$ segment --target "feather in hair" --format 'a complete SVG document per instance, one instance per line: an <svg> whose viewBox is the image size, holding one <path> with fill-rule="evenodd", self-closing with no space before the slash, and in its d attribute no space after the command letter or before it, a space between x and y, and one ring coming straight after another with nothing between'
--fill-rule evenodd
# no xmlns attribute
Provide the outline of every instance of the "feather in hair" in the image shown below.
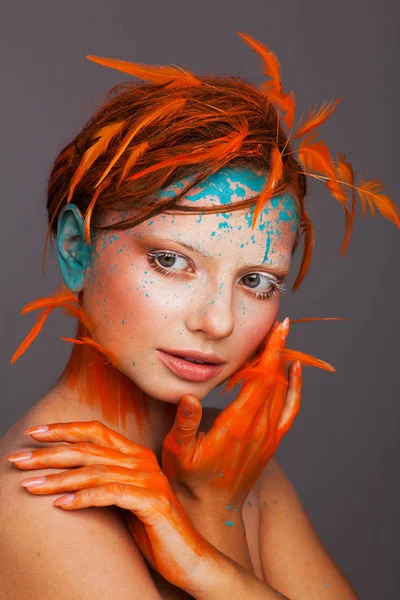
<svg viewBox="0 0 400 600"><path fill-rule="evenodd" d="M288 94L283 91L280 72L280 64L275 53L270 50L267 46L256 40L248 34L237 31L237 33L247 45L261 56L264 64L264 73L272 79L260 85L261 90L275 103L281 107L284 113L284 119L289 129L293 127L295 108L296 104L293 90Z"/></svg>
<svg viewBox="0 0 400 600"><path fill-rule="evenodd" d="M321 140L313 142L317 134L314 133L303 139L297 151L298 159L305 168L316 171L318 173L322 173L326 178L325 182L331 193L336 199L342 202L347 200L347 195L342 186L342 182L337 179L337 174L335 168L335 164L332 159L328 148L325 143Z"/></svg>
<svg viewBox="0 0 400 600"><path fill-rule="evenodd" d="M68 204L71 200L75 189L79 182L88 170L94 163L98 157L105 153L112 139L122 130L126 123L126 119L106 126L100 129L93 139L98 139L83 155L81 162L72 178L66 203Z"/></svg>
<svg viewBox="0 0 400 600"><path fill-rule="evenodd" d="M191 164L195 164L202 160L221 159L232 153L237 152L241 146L248 132L248 125L246 121L242 120L238 129L221 138L214 140L209 144L209 148L205 150L203 149L186 154L175 156L155 164L127 178L126 181L134 181L147 174L167 167L174 167Z"/></svg>
<svg viewBox="0 0 400 600"><path fill-rule="evenodd" d="M193 86L201 86L201 81L195 77L192 73L180 67L175 66L155 65L149 65L121 60L96 56L94 55L87 55L86 58L98 64L118 70L140 79L158 84L170 84L170 87Z"/></svg>
<svg viewBox="0 0 400 600"><path fill-rule="evenodd" d="M363 213L365 216L366 210L366 205L368 202L372 216L375 216L375 206L381 214L384 217L392 221L400 228L400 214L399 209L391 199L385 194L380 193L384 186L384 183L378 179L374 179L363 183L362 180L356 188L362 204Z"/></svg>
<svg viewBox="0 0 400 600"><path fill-rule="evenodd" d="M314 234L314 230L311 222L303 206L301 218L302 218L301 228L304 234L304 247L302 260L299 272L295 281L292 287L293 292L298 288L305 276L308 271L312 258L312 254L313 248L315 241Z"/></svg>
<svg viewBox="0 0 400 600"><path fill-rule="evenodd" d="M280 94L273 89L269 87L267 82L260 86L262 91L267 94L270 100L276 104L283 110L284 114L284 119L288 128L290 129L293 127L296 104L294 93L292 90L289 94L283 92Z"/></svg>
<svg viewBox="0 0 400 600"><path fill-rule="evenodd" d="M272 81L268 82L268 86L274 89L278 94L282 94L282 86L280 74L280 64L275 53L270 50L267 46L256 40L248 34L237 31L236 32L247 45L261 56L264 63L264 72L269 78L270 76Z"/></svg>
<svg viewBox="0 0 400 600"><path fill-rule="evenodd" d="M92 215L98 198L103 191L108 187L111 182L111 178L104 180L101 185L97 188L87 209L85 215L83 228L84 232L84 236L87 244L90 246L91 242L90 227Z"/></svg>
<svg viewBox="0 0 400 600"><path fill-rule="evenodd" d="M186 102L185 98L178 98L172 101L169 100L157 109L149 114L146 114L139 122L132 131L126 135L109 164L100 178L96 183L95 188L100 184L107 175L118 160L134 137L144 128L149 124L155 121L162 121L167 116L182 109Z"/></svg>
<svg viewBox="0 0 400 600"><path fill-rule="evenodd" d="M262 210L272 196L274 191L282 177L283 167L282 156L278 147L274 145L271 152L271 166L268 179L265 188L261 193L257 201L256 207L253 216L251 229L253 230L259 215Z"/></svg>
<svg viewBox="0 0 400 600"><path fill-rule="evenodd" d="M149 147L149 143L146 141L136 146L131 150L125 163L123 171L118 181L116 188L118 190L122 182L125 178L127 174L140 159L145 153Z"/></svg>
<svg viewBox="0 0 400 600"><path fill-rule="evenodd" d="M343 204L345 211L345 234L340 254L340 257L343 257L346 251L353 229L355 216L356 201L354 183L354 174L352 166L340 152L337 153L338 159L337 170L339 178L341 178L347 185L351 186L352 197L351 214L345 202Z"/></svg>
<svg viewBox="0 0 400 600"><path fill-rule="evenodd" d="M328 104L324 101L321 106L318 112L315 106L313 110L309 111L306 119L303 125L301 125L302 117L300 120L297 127L297 130L292 139L295 139L299 137L303 136L322 124L334 111L340 100L340 97L335 100L331 100Z"/></svg>

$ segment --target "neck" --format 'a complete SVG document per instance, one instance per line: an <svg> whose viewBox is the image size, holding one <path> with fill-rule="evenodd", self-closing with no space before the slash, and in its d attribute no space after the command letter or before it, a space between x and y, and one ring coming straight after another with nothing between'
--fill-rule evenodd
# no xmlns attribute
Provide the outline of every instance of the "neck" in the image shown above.
<svg viewBox="0 0 400 600"><path fill-rule="evenodd" d="M76 415L72 420L98 420L138 444L152 449L160 460L163 440L172 426L176 411L176 406L153 398L144 393L137 385L109 362L94 348L87 344L74 344L69 360L61 376L51 390L59 398L63 398L68 406L68 414ZM80 322L76 338L80 339L88 333Z"/></svg>

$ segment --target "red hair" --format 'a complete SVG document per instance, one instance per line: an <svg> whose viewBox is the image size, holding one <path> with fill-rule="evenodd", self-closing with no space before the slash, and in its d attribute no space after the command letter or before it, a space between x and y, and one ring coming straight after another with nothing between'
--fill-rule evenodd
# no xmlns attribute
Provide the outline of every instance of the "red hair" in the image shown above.
<svg viewBox="0 0 400 600"><path fill-rule="evenodd" d="M239 33L242 39L262 57L265 73L270 79L259 88L239 77L210 75L199 77L178 67L141 65L119 60L88 56L93 61L145 80L147 83L127 82L116 85L107 93L104 103L78 134L59 154L52 169L48 186L49 227L45 247L50 234L56 235L56 219L63 205L73 202L83 214L86 241L90 243L92 233L97 229L125 229L133 227L161 212L215 213L221 210L220 206L176 206L180 199L214 172L227 165L259 168L270 175L260 196L228 205L230 210L239 210L255 205L252 228L262 208L274 196L288 191L294 197L297 215L297 231L292 253L297 248L301 234L304 234L304 251L300 271L292 289L297 289L309 269L314 241L313 227L304 207L308 176L324 182L333 196L342 204L346 214L346 230L341 252L343 256L351 235L355 213L355 191L359 194L364 215L368 204L373 215L375 205L383 216L400 225L398 209L388 196L381 193L384 184L378 179L355 185L352 166L339 151L337 161L332 160L329 149L323 141L315 141L315 131L333 112L340 99L312 110L292 136L295 108L294 92L284 93L280 77L280 65L274 53L248 35ZM134 211L135 217L103 227L96 226L94 217L105 210ZM159 191L191 175L186 186L173 197L159 197ZM298 150L293 150L290 139L302 138ZM289 136L284 131L280 116L290 130ZM351 199L351 213L347 204Z"/></svg>

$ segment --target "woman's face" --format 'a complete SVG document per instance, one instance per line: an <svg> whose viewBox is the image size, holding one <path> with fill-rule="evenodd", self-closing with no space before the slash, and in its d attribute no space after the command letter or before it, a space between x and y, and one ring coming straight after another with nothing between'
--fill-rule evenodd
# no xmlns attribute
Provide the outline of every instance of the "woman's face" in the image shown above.
<svg viewBox="0 0 400 600"><path fill-rule="evenodd" d="M224 168L187 194L179 203L185 205L221 205L220 213L168 215L161 213L130 229L102 233L93 244L92 261L85 277L83 293L85 311L96 325L96 340L118 356L120 370L150 396L156 399L177 404L184 393L193 393L201 400L215 387L230 377L256 350L276 320L281 293L273 284L283 280L290 269L291 253L296 233L295 201L288 193L274 198L263 211L253 231L250 226L255 208L229 212L229 204L258 195L266 180L262 172L244 168ZM213 353L226 362L218 374L206 381L189 381L171 370L161 359L159 349ZM100 224L108 224L128 218L130 214L113 212L103 218ZM162 195L171 195L185 183L181 183L164 191Z"/></svg>

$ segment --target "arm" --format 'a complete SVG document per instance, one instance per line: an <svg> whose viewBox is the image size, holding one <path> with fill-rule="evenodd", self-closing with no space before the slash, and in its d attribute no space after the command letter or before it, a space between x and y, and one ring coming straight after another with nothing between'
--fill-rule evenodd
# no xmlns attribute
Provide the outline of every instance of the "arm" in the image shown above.
<svg viewBox="0 0 400 600"><path fill-rule="evenodd" d="M197 600L225 600L228 598L231 600L242 600L245 598L251 598L251 600L276 600L280 598L283 600L290 600L290 599L260 580L254 574L225 555L220 554L218 565L210 561L202 564L198 586L186 590ZM303 596L302 600L307 597Z"/></svg>

